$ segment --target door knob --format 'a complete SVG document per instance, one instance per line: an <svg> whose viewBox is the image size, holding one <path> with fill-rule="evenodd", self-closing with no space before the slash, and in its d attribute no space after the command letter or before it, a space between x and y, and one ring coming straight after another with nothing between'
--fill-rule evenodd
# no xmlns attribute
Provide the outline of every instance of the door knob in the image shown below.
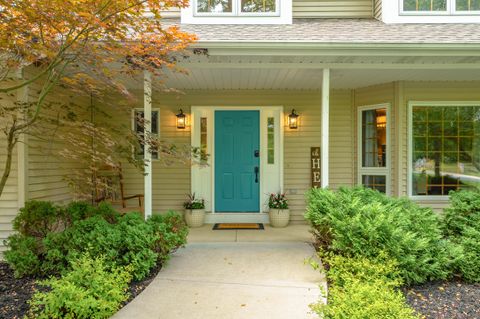
<svg viewBox="0 0 480 319"><path fill-rule="evenodd" d="M254 169L255 175L255 183L258 183L258 178L259 168L257 165Z"/></svg>

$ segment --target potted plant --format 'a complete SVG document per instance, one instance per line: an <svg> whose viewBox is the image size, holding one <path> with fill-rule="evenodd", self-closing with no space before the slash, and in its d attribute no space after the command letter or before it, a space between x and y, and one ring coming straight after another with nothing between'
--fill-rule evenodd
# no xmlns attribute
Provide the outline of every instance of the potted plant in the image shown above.
<svg viewBox="0 0 480 319"><path fill-rule="evenodd" d="M204 225L205 215L205 200L201 199L195 197L195 193L187 195L187 201L184 202L185 213L184 216L186 222L189 227L200 227Z"/></svg>
<svg viewBox="0 0 480 319"><path fill-rule="evenodd" d="M270 225L277 228L284 227L288 225L290 218L290 213L288 207L288 201L285 194L279 193L270 194L268 205L269 205L269 215Z"/></svg>

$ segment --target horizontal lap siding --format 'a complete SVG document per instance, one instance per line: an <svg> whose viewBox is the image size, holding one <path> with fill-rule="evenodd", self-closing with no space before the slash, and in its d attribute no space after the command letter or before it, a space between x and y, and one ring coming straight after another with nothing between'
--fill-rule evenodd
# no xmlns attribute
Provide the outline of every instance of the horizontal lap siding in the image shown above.
<svg viewBox="0 0 480 319"><path fill-rule="evenodd" d="M319 93L294 91L290 92L277 91L191 91L178 97L167 95L158 96L154 93L153 102L153 108L160 108L161 112L160 128L161 138L174 143L190 145L190 130L177 130L175 124L175 115L181 107L186 113L190 115L190 106L270 106L285 105L285 112L290 112L293 107L300 113L300 125L298 130L290 130L285 127L284 150L284 186L290 200L293 222L303 222L303 216L305 209L305 193L310 187L310 146L321 146L321 98ZM330 173L331 183L333 187L352 184L353 167L351 166L353 144L351 126L351 91L333 91L331 95L331 166ZM166 166L158 161L153 161L153 212L160 212L170 209L180 210L186 194L190 192L190 166L181 164ZM125 166L124 170L126 191L130 193L143 192L143 176L133 167Z"/></svg>
<svg viewBox="0 0 480 319"><path fill-rule="evenodd" d="M293 0L293 17L296 18L372 18L373 12L373 4L372 0L352 0L348 1L338 0L339 1L327 0Z"/></svg>
<svg viewBox="0 0 480 319"><path fill-rule="evenodd" d="M11 223L18 211L18 166L17 147L14 148L10 174L4 189L0 197L0 260L3 252L6 249L2 242L12 233L12 225ZM6 125L5 118L0 118L0 176L3 175L6 162L7 154L6 148L7 146L7 139L5 134L3 131ZM2 96L1 103L12 103L16 100L16 96Z"/></svg>
<svg viewBox="0 0 480 319"><path fill-rule="evenodd" d="M35 133L29 136L27 141L28 147L28 199L33 200L37 200L52 201L58 203L65 203L73 199L74 195L66 180L81 164L60 156L59 152L72 146L59 141L58 137L68 129L64 127L57 127L52 124L45 124L43 120L42 127L39 131L41 136ZM49 93L45 103L45 107L41 110L41 115L46 118L55 119L58 115L53 109L49 108L49 103L55 103L59 102L66 103L73 101L78 105L84 106L89 104L89 98L58 89ZM33 85L29 86L29 101L36 101L40 87ZM77 107L76 111L81 118L82 108Z"/></svg>

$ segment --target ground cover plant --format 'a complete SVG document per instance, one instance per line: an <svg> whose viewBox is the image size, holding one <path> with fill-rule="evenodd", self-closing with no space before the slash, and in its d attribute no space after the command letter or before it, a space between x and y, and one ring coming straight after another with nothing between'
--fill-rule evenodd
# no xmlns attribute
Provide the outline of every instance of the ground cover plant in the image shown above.
<svg viewBox="0 0 480 319"><path fill-rule="evenodd" d="M345 310L338 305L357 308L358 313L370 313L370 318L390 318L368 312L384 308L401 310L405 307L386 306L392 302L397 305L402 304L411 311L405 304L405 299L398 297L400 285L395 283L389 291L387 280L380 284L376 276L364 280L356 279L347 285L339 283L338 279L331 279L337 268L345 270L346 266L353 267L350 259L374 263L381 256L395 264L395 271L405 288L401 287L408 297L409 304L420 305L413 296L422 286L435 287L437 283L446 283L453 278L459 278L467 282L480 282L480 196L478 192L467 191L451 192L451 206L441 215L428 208L421 207L406 198L391 198L371 189L359 188L343 188L335 192L327 189L313 189L308 194L308 208L305 216L312 226L318 250L329 253L323 258L328 269L327 276L330 280L329 303L325 308L317 306L316 310L329 318L358 318L352 315L348 316L341 315ZM475 292L479 287L465 284L459 285ZM432 310L432 318L439 318L437 310ZM359 300L371 300L371 303L362 304ZM468 305L461 305L470 312L473 312ZM383 297L372 297L380 291ZM338 257L344 265L339 265ZM414 308L422 311L421 307ZM435 308L430 305L429 309Z"/></svg>
<svg viewBox="0 0 480 319"><path fill-rule="evenodd" d="M161 265L167 260L172 252L185 244L188 231L180 215L174 212L168 212L163 215L155 215L145 222L140 214L133 212L122 216L106 203L96 207L83 203L72 203L66 206L58 206L48 202L37 202L33 201L26 204L14 220L14 229L18 232L9 237L6 244L9 249L4 253L5 259L17 278L27 277L40 279L51 278L43 282L48 287L47 292L34 294L31 304L30 316L52 318L59 317L106 318L115 312L129 297L125 285L134 285L136 289L130 289L134 294L138 293L136 287L144 287L139 282L147 278L154 268L159 270ZM98 272L81 273L88 269L95 266ZM97 302L72 302L94 298ZM109 288L105 291L98 288L102 285ZM80 280L92 276L88 281ZM116 274L114 279L110 274ZM115 299L109 294L115 294Z"/></svg>

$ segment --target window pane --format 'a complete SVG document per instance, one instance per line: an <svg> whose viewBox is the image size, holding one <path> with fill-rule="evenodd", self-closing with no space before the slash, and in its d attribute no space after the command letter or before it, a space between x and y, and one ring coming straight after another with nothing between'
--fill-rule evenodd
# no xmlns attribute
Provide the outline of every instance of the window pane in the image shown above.
<svg viewBox="0 0 480 319"><path fill-rule="evenodd" d="M274 156L275 142L275 138L274 127L275 129L274 122L274 118L270 116L267 120L267 163L270 164L274 164Z"/></svg>
<svg viewBox="0 0 480 319"><path fill-rule="evenodd" d="M412 195L447 195L451 190L475 188L480 186L480 107L460 106L437 107L431 106L427 107L413 107L412 148L412 168L413 172L412 181ZM426 136L416 136L423 131L421 127L426 124L428 128Z"/></svg>
<svg viewBox="0 0 480 319"><path fill-rule="evenodd" d="M232 11L232 0L197 0L197 12L202 13L231 13Z"/></svg>
<svg viewBox="0 0 480 319"><path fill-rule="evenodd" d="M201 156L201 160L207 160L208 156L207 155L208 151L207 138L207 119L206 117L202 117L201 119L200 117L200 144Z"/></svg>
<svg viewBox="0 0 480 319"><path fill-rule="evenodd" d="M267 12L275 12L276 10L276 1L274 0L242 0L241 3L242 12L256 13Z"/></svg>
<svg viewBox="0 0 480 319"><path fill-rule="evenodd" d="M456 0L456 10L459 11L480 11L480 0Z"/></svg>
<svg viewBox="0 0 480 319"><path fill-rule="evenodd" d="M386 176L384 175L362 175L362 184L363 186L377 190L383 193L386 193Z"/></svg>
<svg viewBox="0 0 480 319"><path fill-rule="evenodd" d="M144 120L144 111L135 111L134 127L134 131L136 132L139 139L140 149L135 150L135 156L138 158L143 158L144 154L144 145L143 141L145 121ZM152 111L151 129L153 135L158 135L159 126L158 117L158 111ZM158 150L152 150L152 159L158 159Z"/></svg>
<svg viewBox="0 0 480 319"><path fill-rule="evenodd" d="M403 0L403 10L405 11L416 12L433 12L446 11L447 7L447 0Z"/></svg>
<svg viewBox="0 0 480 319"><path fill-rule="evenodd" d="M386 115L386 108L381 109L362 111L362 167L386 167L386 150L387 152L386 133L387 124Z"/></svg>

